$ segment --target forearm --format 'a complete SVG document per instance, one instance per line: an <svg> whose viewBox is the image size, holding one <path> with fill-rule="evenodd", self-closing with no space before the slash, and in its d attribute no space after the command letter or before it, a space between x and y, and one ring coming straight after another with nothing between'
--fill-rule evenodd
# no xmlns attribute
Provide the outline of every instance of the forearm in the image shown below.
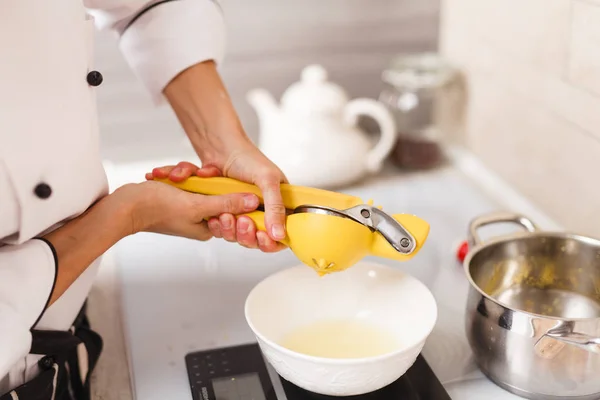
<svg viewBox="0 0 600 400"><path fill-rule="evenodd" d="M240 148L240 143L251 143L244 131L225 87L216 69L215 62L207 61L190 67L177 76L166 86L164 93L190 140L195 150L205 165L211 164L217 159L219 154L227 154L236 149Z"/></svg>
<svg viewBox="0 0 600 400"><path fill-rule="evenodd" d="M43 237L54 246L57 254L58 266L56 281L49 305L58 299L93 261L99 257L122 238L131 233L131 222L129 207L125 204L121 204L116 194L111 194L98 202L83 214Z"/></svg>

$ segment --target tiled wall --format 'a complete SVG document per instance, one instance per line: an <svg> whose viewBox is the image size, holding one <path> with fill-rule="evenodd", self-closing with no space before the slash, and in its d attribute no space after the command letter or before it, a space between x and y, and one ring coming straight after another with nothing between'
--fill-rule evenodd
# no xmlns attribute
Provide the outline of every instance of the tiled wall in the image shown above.
<svg viewBox="0 0 600 400"><path fill-rule="evenodd" d="M600 1L596 0L443 0L441 12L440 45L442 52L464 71L468 86L468 113L466 124L465 142L484 162L569 230L600 237Z"/></svg>

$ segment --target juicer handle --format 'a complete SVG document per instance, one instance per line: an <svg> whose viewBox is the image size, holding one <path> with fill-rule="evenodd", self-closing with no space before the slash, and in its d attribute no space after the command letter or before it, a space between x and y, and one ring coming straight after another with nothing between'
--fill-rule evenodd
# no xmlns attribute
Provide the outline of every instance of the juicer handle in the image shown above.
<svg viewBox="0 0 600 400"><path fill-rule="evenodd" d="M372 173L378 172L381 168L384 161L391 152L397 140L396 123L391 113L385 105L376 100L365 98L351 100L344 109L344 121L351 126L355 126L358 122L358 118L362 115L370 117L378 123L381 136L377 144L368 152L366 159L366 166L368 171Z"/></svg>
<svg viewBox="0 0 600 400"><path fill-rule="evenodd" d="M384 212L379 208L366 205L360 205L344 211L347 213L347 214L373 229L384 237L393 248L400 253L407 254L411 253L416 248L416 242L411 233L394 219L393 217Z"/></svg>
<svg viewBox="0 0 600 400"><path fill-rule="evenodd" d="M316 204L338 209L346 209L362 203L362 199L354 196L326 190L288 184L280 184L280 190L282 195L284 206L288 209L292 210L301 205L310 204ZM193 176L181 182L174 182L167 178L153 179L168 184L189 192L207 195L219 195L237 193L251 193L256 195L260 199L260 203L264 204L262 193L258 187L232 178L222 177L216 177L204 178Z"/></svg>
<svg viewBox="0 0 600 400"><path fill-rule="evenodd" d="M416 245L411 253L401 253L396 250L380 232L373 232L373 239L370 250L370 255L400 261L407 261L414 257L420 250L427 239L430 231L430 225L424 220L416 216L408 214L394 214L390 216L403 226L411 235L414 239Z"/></svg>
<svg viewBox="0 0 600 400"><path fill-rule="evenodd" d="M468 242L470 247L473 247L482 243L483 242L477 232L482 227L499 223L514 223L519 225L524 228L529 232L534 232L538 230L538 228L531 220L524 216L519 214L504 212L496 212L480 216L472 220L469 226Z"/></svg>
<svg viewBox="0 0 600 400"><path fill-rule="evenodd" d="M240 181L232 178L222 177L211 177L207 178L192 176L181 182L174 182L168 179L155 179L169 184L190 192L207 195L221 195L239 193L252 193L259 197L261 204L263 203L262 194L259 188L255 185Z"/></svg>

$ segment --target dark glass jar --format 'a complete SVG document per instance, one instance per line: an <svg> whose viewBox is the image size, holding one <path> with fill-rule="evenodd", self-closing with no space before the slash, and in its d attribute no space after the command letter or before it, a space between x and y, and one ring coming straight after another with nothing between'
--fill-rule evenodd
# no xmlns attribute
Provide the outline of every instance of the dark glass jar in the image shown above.
<svg viewBox="0 0 600 400"><path fill-rule="evenodd" d="M445 159L444 148L448 138L455 136L462 120L462 100L457 71L434 52L418 54L401 55L393 59L389 66L382 74L384 86L378 99L386 105L395 116L398 133L398 141L390 157L397 166L408 169L429 169L442 164Z"/></svg>

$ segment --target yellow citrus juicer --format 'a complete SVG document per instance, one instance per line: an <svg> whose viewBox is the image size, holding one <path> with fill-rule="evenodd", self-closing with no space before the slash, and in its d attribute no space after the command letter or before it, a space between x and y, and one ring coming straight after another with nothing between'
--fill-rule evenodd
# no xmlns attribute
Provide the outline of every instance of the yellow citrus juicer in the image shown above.
<svg viewBox="0 0 600 400"><path fill-rule="evenodd" d="M286 222L287 237L280 241L289 247L299 260L311 267L320 275L345 270L366 256L375 256L402 261L409 260L418 253L428 236L430 227L428 223L420 218L409 214L397 214L389 215L378 207L374 207L371 200L367 205L358 197L325 190L288 184L281 184L281 192L284 204L287 211ZM253 193L259 197L261 206L257 211L244 214L253 220L258 230L265 230L263 199L260 190L257 186L229 178L221 177L205 178L191 177L182 182L174 182L167 179L155 179L189 192L207 195L220 195L234 193Z"/></svg>

